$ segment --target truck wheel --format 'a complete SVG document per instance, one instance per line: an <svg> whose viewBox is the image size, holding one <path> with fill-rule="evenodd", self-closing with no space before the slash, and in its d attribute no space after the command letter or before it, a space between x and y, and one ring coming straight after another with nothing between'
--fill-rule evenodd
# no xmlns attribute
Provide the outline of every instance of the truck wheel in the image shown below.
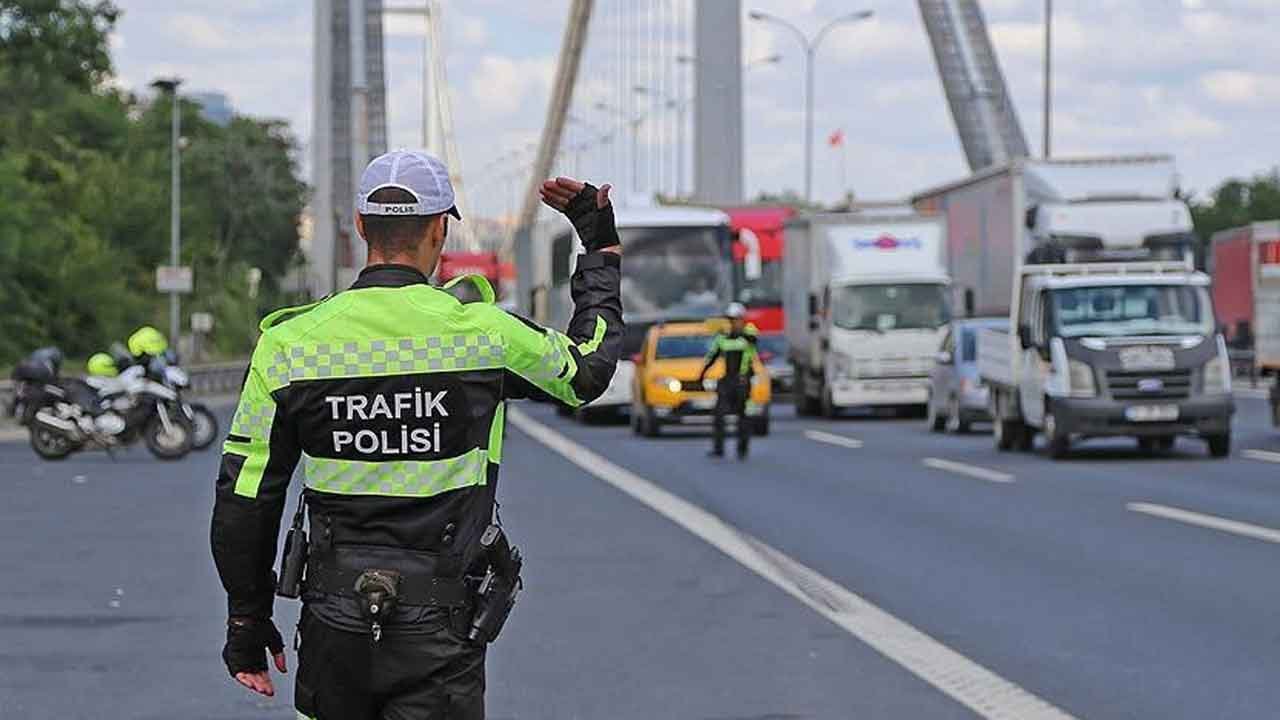
<svg viewBox="0 0 1280 720"><path fill-rule="evenodd" d="M1016 420L1014 434L1016 438L1015 445L1016 449L1022 452L1031 452L1034 448L1035 431L1026 423Z"/></svg>
<svg viewBox="0 0 1280 720"><path fill-rule="evenodd" d="M806 369L801 365L793 364L793 376L795 380L793 391L796 414L803 417L812 416L816 414L817 409L815 400L808 393L806 374Z"/></svg>
<svg viewBox="0 0 1280 720"><path fill-rule="evenodd" d="M824 386L821 390L820 411L822 417L829 419L836 418L839 414L839 409L835 405L830 390Z"/></svg>
<svg viewBox="0 0 1280 720"><path fill-rule="evenodd" d="M933 396L931 392L926 402L926 424L929 430L933 432L939 432L943 430L949 418L942 416L939 412Z"/></svg>
<svg viewBox="0 0 1280 720"><path fill-rule="evenodd" d="M1070 453L1070 437L1058 425L1055 414L1051 411L1047 411L1044 416L1044 432L1048 454L1052 459L1063 459Z"/></svg>
<svg viewBox="0 0 1280 720"><path fill-rule="evenodd" d="M998 402L993 402L991 412L993 420L993 440L998 451L1007 452L1014 448L1015 441L1013 423L1005 419L999 411L999 406Z"/></svg>
<svg viewBox="0 0 1280 720"><path fill-rule="evenodd" d="M1230 454L1231 444L1231 437L1230 433L1222 433L1224 434L1210 435L1206 438L1210 455L1215 458L1222 458L1226 457Z"/></svg>

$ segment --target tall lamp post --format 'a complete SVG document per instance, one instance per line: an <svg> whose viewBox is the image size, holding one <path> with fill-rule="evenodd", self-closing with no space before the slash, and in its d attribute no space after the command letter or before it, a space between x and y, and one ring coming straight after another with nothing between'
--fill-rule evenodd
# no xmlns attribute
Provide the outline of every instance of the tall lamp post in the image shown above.
<svg viewBox="0 0 1280 720"><path fill-rule="evenodd" d="M872 17L874 11L864 10L836 18L823 27L811 38L807 36L795 25L783 19L765 12L752 10L749 14L750 20L775 24L785 28L796 36L805 52L805 183L804 196L807 203L812 201L813 160L814 90L814 63L817 49L830 30L841 24L857 22Z"/></svg>
<svg viewBox="0 0 1280 720"><path fill-rule="evenodd" d="M158 79L152 83L152 87L170 96L172 101L171 142L171 215L170 266L176 268L180 263L181 240L180 207L181 200L180 153L181 111L178 89L183 82L179 77ZM179 340L181 328L180 319L180 297L178 292L170 291L170 316L169 339L176 346Z"/></svg>

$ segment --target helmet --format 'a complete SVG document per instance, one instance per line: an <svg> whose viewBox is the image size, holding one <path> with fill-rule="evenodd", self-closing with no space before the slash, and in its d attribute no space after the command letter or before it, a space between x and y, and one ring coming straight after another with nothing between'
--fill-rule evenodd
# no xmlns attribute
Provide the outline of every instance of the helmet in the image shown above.
<svg viewBox="0 0 1280 720"><path fill-rule="evenodd" d="M101 352L93 355L87 360L86 369L90 375L100 377L113 377L118 375L118 369L116 363L110 355Z"/></svg>
<svg viewBox="0 0 1280 720"><path fill-rule="evenodd" d="M128 340L128 349L134 356L148 355L157 356L163 354L168 347L168 343L164 335L151 326L143 326L133 333Z"/></svg>
<svg viewBox="0 0 1280 720"><path fill-rule="evenodd" d="M745 317L746 309L742 303L734 302L728 305L725 312L725 316L731 319L740 319Z"/></svg>

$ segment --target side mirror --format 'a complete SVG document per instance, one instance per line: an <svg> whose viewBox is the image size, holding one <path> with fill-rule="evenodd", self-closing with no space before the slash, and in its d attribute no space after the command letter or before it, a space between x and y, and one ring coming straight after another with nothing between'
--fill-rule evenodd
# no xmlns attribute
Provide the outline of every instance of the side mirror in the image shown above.
<svg viewBox="0 0 1280 720"><path fill-rule="evenodd" d="M1032 333L1030 326L1024 324L1018 326L1018 337L1020 345L1023 349L1031 348L1034 344Z"/></svg>
<svg viewBox="0 0 1280 720"><path fill-rule="evenodd" d="M936 354L935 359L936 363L940 365L950 365L953 361L952 353L945 351L940 351Z"/></svg>

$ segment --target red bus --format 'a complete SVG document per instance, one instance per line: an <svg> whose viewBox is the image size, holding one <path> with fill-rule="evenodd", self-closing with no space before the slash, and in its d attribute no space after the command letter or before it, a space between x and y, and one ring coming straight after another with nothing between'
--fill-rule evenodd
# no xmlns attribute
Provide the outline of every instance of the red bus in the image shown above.
<svg viewBox="0 0 1280 720"><path fill-rule="evenodd" d="M763 334L781 333L784 328L782 305L783 279L782 267L784 223L796 213L792 207L763 206L724 208L730 219L730 227L733 239L734 285L736 298L747 307L747 319Z"/></svg>

